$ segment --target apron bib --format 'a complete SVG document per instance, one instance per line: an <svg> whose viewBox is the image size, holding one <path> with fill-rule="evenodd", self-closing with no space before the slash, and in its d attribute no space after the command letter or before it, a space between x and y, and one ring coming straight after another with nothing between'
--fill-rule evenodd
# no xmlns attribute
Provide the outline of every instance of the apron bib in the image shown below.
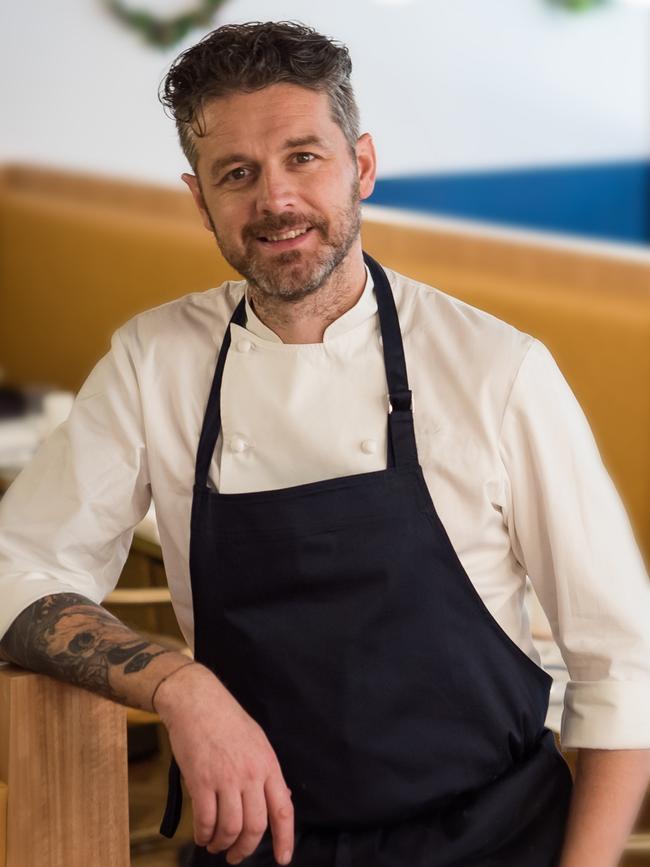
<svg viewBox="0 0 650 867"><path fill-rule="evenodd" d="M217 363L198 448L191 523L190 563L195 629L195 658L210 668L263 729L275 751L294 804L296 828L295 867L381 867L481 865L552 867L559 857L571 788L570 774L544 724L551 680L505 633L485 607L458 558L435 509L418 460L409 387L399 322L391 288L382 267L366 255L376 293L390 403L387 469L269 491L224 495L208 487L208 472L220 427L220 391L231 330L227 329ZM168 802L160 833L172 837L180 817L181 795L179 767L172 761ZM269 830L246 864L268 867L274 864ZM197 847L192 865L226 864L224 851L214 856ZM230 322L245 326L245 299L240 300Z"/></svg>

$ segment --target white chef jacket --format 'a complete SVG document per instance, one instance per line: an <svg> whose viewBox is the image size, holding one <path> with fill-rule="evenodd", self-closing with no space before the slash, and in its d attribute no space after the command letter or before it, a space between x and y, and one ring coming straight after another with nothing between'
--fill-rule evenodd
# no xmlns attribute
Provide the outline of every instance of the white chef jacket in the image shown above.
<svg viewBox="0 0 650 867"><path fill-rule="evenodd" d="M387 270L398 310L414 407L414 424L419 457L432 499L462 564L490 614L516 644L537 662L523 600L528 573L546 612L570 674L563 715L562 742L565 747L650 748L650 586L623 507L602 464L588 424L550 354L540 342L492 316L439 291ZM246 289L246 282L229 281L218 288L186 296L136 316L114 334L110 352L97 364L78 395L68 420L49 438L0 503L0 636L23 609L46 594L77 592L99 603L114 588L129 550L133 529L146 513L153 495L167 576L177 619L188 644L193 647L193 618L188 556L195 454L217 355L232 311ZM210 482L224 493L273 489L385 468L388 400L375 295L369 273L359 302L326 329L322 344L285 344L247 307L247 328L233 325L222 386L222 432L212 460Z"/></svg>

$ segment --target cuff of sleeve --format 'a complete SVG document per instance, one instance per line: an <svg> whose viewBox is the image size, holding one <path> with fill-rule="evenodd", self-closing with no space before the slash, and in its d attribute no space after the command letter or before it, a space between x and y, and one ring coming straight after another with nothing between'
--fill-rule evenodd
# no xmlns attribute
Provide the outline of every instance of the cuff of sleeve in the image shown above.
<svg viewBox="0 0 650 867"><path fill-rule="evenodd" d="M46 596L63 593L69 593L86 596L96 602L96 588L82 588L64 583L47 577L35 576L29 576L29 581L24 574L21 581L16 583L7 593L0 610L0 641L16 618L27 608L38 600Z"/></svg>
<svg viewBox="0 0 650 867"><path fill-rule="evenodd" d="M638 682L599 682L570 682L566 688L561 730L561 743L563 748L626 749L650 749L650 684Z"/></svg>

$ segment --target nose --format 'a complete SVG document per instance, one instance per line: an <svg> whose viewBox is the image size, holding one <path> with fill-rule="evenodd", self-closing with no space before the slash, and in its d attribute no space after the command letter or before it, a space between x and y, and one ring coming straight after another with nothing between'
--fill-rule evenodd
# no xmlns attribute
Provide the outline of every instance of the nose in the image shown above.
<svg viewBox="0 0 650 867"><path fill-rule="evenodd" d="M279 168L265 168L260 174L257 189L256 207L259 215L270 215L279 214L295 208L296 202L296 192L289 173Z"/></svg>

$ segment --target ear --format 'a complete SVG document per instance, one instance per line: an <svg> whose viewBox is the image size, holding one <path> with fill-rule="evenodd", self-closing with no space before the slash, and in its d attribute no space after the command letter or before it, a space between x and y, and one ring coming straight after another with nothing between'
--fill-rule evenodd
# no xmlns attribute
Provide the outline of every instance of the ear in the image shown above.
<svg viewBox="0 0 650 867"><path fill-rule="evenodd" d="M198 178L194 175L187 173L183 173L180 178L186 183L189 188L200 215L205 228L212 233L212 227L207 209L200 186Z"/></svg>
<svg viewBox="0 0 650 867"><path fill-rule="evenodd" d="M372 193L374 188L376 173L376 155L373 140L369 133L365 133L357 140L356 151L356 157L361 200L367 199Z"/></svg>

